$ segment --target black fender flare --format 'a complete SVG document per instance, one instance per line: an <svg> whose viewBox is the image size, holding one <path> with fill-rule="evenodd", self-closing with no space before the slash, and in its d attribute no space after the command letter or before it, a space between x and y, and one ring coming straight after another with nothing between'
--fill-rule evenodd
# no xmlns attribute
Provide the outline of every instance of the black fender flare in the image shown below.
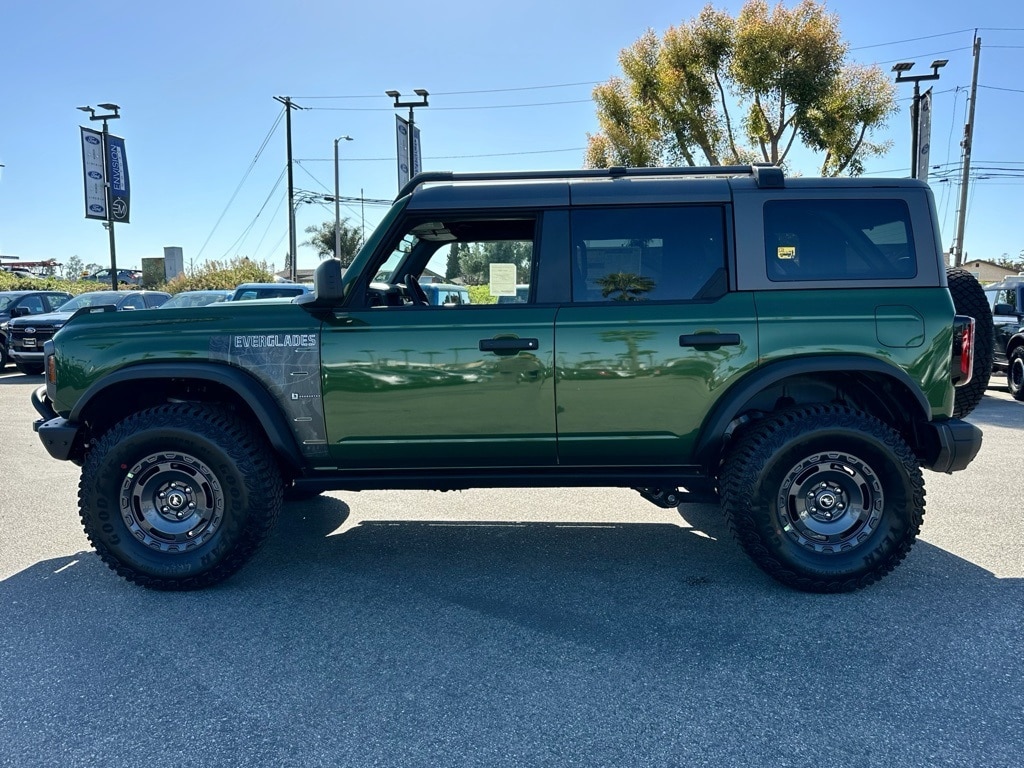
<svg viewBox="0 0 1024 768"><path fill-rule="evenodd" d="M1024 345L1024 332L1018 332L1010 337L1007 341L1005 352L1008 360L1010 355L1016 348Z"/></svg>
<svg viewBox="0 0 1024 768"><path fill-rule="evenodd" d="M78 399L69 416L69 421L78 423L92 400L111 386L127 382L151 379L168 380L173 379L207 381L224 386L237 394L253 412L266 435L275 453L286 460L293 469L300 469L302 465L299 447L280 406L261 383L245 371L223 364L204 362L155 362L129 365L104 376L88 388Z"/></svg>
<svg viewBox="0 0 1024 768"><path fill-rule="evenodd" d="M931 420L931 406L913 379L902 369L877 359L859 355L819 355L777 361L756 369L731 388L716 404L704 422L696 445L695 458L700 465L712 469L717 449L728 426L739 414L746 403L763 390L787 378L800 375L819 373L864 372L883 374L902 384L915 398L921 411L912 417L913 421L921 420L927 422Z"/></svg>

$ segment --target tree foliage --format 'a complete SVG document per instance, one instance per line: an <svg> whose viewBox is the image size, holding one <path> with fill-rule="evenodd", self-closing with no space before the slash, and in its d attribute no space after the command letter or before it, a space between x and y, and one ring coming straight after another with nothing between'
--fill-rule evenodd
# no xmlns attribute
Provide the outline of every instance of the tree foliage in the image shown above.
<svg viewBox="0 0 1024 768"><path fill-rule="evenodd" d="M489 282L489 264L494 263L511 263L516 265L517 283L528 283L530 279L530 271L532 256L532 243L524 241L496 241L489 242L462 244L458 257L459 276L467 285L481 285Z"/></svg>
<svg viewBox="0 0 1024 768"><path fill-rule="evenodd" d="M311 236L303 245L313 246L321 259L333 257L335 253L335 223L333 219L325 222L318 226L309 226L304 231ZM343 266L349 266L362 244L362 238L358 227L350 226L347 218L342 217L340 221L340 260Z"/></svg>
<svg viewBox="0 0 1024 768"><path fill-rule="evenodd" d="M622 75L597 86L593 93L601 132L588 136L586 163L589 167L679 165L716 165L761 162L783 165L797 140L822 156L821 175L860 174L864 158L886 152L889 143L873 143L869 138L895 111L895 86L879 68L848 64L837 17L814 0L803 0L791 10L780 4L770 8L766 0L748 0L736 18L707 4L696 18L659 36L651 29L619 54Z"/></svg>
<svg viewBox="0 0 1024 768"><path fill-rule="evenodd" d="M244 282L269 282L274 280L273 267L265 262L253 262L245 256L224 262L218 261L208 261L184 274L179 275L157 289L175 293L190 290L232 289Z"/></svg>

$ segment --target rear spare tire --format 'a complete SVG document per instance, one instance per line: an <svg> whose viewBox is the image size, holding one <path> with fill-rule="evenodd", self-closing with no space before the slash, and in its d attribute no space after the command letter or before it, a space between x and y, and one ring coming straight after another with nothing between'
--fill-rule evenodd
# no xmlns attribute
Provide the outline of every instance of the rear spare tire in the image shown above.
<svg viewBox="0 0 1024 768"><path fill-rule="evenodd" d="M969 272L961 268L947 268L948 286L953 300L956 313L975 318L975 331L974 366L971 380L967 385L956 388L953 416L960 419L971 413L980 402L989 383L993 360L994 336L992 314L984 290L976 278Z"/></svg>

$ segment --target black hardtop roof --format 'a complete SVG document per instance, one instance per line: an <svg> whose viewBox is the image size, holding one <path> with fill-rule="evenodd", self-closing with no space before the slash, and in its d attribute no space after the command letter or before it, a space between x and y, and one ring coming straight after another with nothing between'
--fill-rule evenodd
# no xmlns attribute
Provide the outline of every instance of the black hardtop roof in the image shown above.
<svg viewBox="0 0 1024 768"><path fill-rule="evenodd" d="M694 192L693 184L701 183L700 194L711 196L717 194L729 196L729 188L741 187L771 190L790 189L829 189L911 188L928 189L925 182L909 178L819 177L787 177L781 168L768 165L742 165L736 166L624 168L481 172L461 172L441 171L420 173L403 186L396 199L412 194L415 198L426 195L436 204L444 205L448 197L452 203L463 196L457 190L471 185L477 204L485 204L484 195L493 198L490 202L499 205L530 201L541 206L556 205L565 193L557 191L559 182L566 182L570 185L610 184L609 190L622 180L643 180L642 187L651 191L650 184L668 191L669 187L687 184L687 195ZM438 193L446 188L449 193Z"/></svg>
<svg viewBox="0 0 1024 768"><path fill-rule="evenodd" d="M732 166L680 167L634 167L615 166L607 168L554 170L471 172L434 171L419 173L403 186L397 195L396 200L412 192L421 185L434 182L493 182L589 179L609 179L631 177L706 177L724 178L739 176L752 176L760 187L779 187L784 185L784 176L781 168L769 165L736 165Z"/></svg>

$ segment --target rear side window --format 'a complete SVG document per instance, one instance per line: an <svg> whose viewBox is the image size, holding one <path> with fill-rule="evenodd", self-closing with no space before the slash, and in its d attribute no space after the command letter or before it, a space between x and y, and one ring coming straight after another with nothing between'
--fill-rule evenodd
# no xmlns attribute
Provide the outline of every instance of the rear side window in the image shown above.
<svg viewBox="0 0 1024 768"><path fill-rule="evenodd" d="M768 278L776 282L838 280L907 279L916 277L917 269L909 209L904 201L896 199L867 200L849 199L826 200L778 200L766 202L764 208L766 263Z"/></svg>
<svg viewBox="0 0 1024 768"><path fill-rule="evenodd" d="M707 286L724 285L720 278L724 274L725 246L723 210L719 206L630 207L611 209L590 209L573 211L571 221L573 264L573 302L679 301L707 297Z"/></svg>

